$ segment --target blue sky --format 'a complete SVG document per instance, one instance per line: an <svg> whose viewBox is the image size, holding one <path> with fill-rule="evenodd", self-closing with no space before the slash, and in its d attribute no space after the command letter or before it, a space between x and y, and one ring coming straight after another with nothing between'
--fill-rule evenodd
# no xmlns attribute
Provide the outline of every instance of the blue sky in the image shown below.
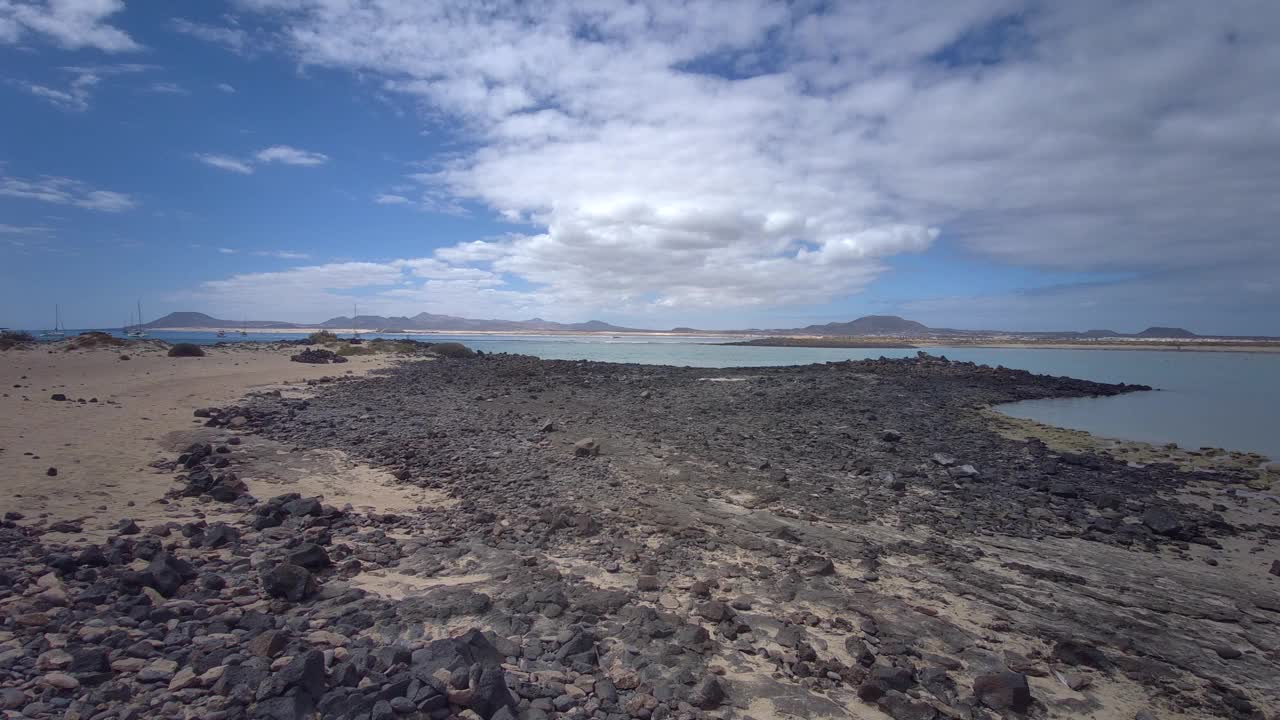
<svg viewBox="0 0 1280 720"><path fill-rule="evenodd" d="M1176 323L1202 332L1280 335L1280 172L1279 12L1271 3L1025 3L1013 2L785 4L769 2L521 3L478 10L392 0L240 0L224 3L148 3L113 0L0 1L0 326L49 326L55 302L71 327L119 325L139 299L150 317L182 309L235 318L319 321L351 310L382 314L447 313L472 317L602 319L635 326L774 327L894 312L938 327L1131 330Z"/></svg>

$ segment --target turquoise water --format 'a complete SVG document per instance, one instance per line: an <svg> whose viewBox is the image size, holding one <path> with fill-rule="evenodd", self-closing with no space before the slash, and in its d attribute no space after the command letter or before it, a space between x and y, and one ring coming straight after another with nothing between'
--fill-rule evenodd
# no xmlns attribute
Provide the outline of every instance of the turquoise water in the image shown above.
<svg viewBox="0 0 1280 720"><path fill-rule="evenodd" d="M1068 376L1098 381L1147 384L1159 390L1111 397L1027 401L1001 407L1007 414L1059 426L1085 430L1104 436L1160 443L1175 442L1188 449L1208 446L1258 452L1280 460L1280 354L1223 352L1061 349L929 348L929 352L957 360L1025 369L1037 373ZM723 345L725 338L477 335L416 334L386 336L434 341L457 340L482 351L522 353L549 359L589 360L702 367L777 366L882 357L911 357L916 350L749 347ZM245 339L233 333L219 340L214 333L156 332L149 337L175 342L262 341L299 339L298 334L252 333Z"/></svg>

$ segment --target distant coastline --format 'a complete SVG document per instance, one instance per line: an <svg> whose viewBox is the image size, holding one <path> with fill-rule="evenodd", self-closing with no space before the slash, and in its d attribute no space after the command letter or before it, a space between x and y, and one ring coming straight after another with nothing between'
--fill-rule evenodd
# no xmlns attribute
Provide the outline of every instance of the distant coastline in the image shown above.
<svg viewBox="0 0 1280 720"><path fill-rule="evenodd" d="M1190 338L1107 338L1095 340L1072 340L1029 338L1005 335L925 338L880 336L843 337L804 335L777 335L763 336L743 333L706 331L694 332L659 331L507 330L426 330L384 331L367 328L248 328L244 329L248 336L264 334L305 336L323 330L341 335L372 334L422 336L496 336L555 337L559 336L641 338L713 338L731 340L725 345L769 347L854 348L902 349L952 347L1006 349L1075 349L1183 352L1231 352L1280 353L1280 340L1228 340L1204 337ZM215 333L226 328L208 327L173 327L169 328L151 328L148 332L174 332Z"/></svg>

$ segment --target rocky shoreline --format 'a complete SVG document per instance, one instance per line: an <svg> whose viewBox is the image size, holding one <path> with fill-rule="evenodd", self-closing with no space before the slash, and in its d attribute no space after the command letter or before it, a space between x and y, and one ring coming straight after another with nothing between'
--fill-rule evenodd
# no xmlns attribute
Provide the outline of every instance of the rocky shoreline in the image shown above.
<svg viewBox="0 0 1280 720"><path fill-rule="evenodd" d="M0 707L15 717L118 718L660 718L889 717L907 719L1014 717L1267 717L1280 702L1280 508L1273 493L1248 488L1257 473L1138 463L1002 436L982 413L989 405L1031 398L1113 394L1141 390L922 357L915 359L718 370L542 360L501 355L407 363L363 379L313 378L306 397L278 390L253 394L234 407L192 409L204 427L188 434L185 452L158 464L177 481L161 503L190 517L143 527L125 518L105 541L77 540L77 525L9 513L0 529ZM295 494L253 498L243 480L260 471L254 450L334 448L433 494L434 501L398 513L363 512Z"/></svg>

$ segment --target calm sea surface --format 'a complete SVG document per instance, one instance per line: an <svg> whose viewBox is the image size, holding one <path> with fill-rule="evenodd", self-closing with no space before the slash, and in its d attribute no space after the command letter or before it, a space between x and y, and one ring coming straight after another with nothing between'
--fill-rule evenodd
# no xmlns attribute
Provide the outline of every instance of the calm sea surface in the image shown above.
<svg viewBox="0 0 1280 720"><path fill-rule="evenodd" d="M1112 397L1027 401L1000 408L1011 415L1106 436L1160 443L1175 442L1188 449L1209 446L1258 452L1280 460L1280 353L1029 349L928 348L951 359L1106 382L1144 383L1160 390ZM700 338L465 335L424 334L387 336L437 341L458 340L478 350L527 354L549 359L572 359L704 367L769 366L817 363L849 359L914 356L916 350L746 347L722 345L724 338ZM220 339L213 333L155 332L150 337L176 342L261 341L298 339L296 334L252 333L245 339L231 333Z"/></svg>

